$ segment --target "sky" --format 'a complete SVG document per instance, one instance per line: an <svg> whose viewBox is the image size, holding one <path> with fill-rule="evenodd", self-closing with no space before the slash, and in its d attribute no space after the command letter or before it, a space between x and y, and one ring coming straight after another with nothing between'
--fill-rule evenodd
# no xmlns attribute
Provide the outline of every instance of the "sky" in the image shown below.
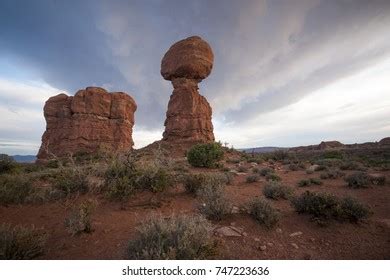
<svg viewBox="0 0 390 280"><path fill-rule="evenodd" d="M379 140L390 135L390 1L386 0L213 0L177 0L111 1L0 0L0 153L15 154L37 154L45 127L43 104L49 97L63 92L72 95L79 89L89 86L101 86L110 91L124 91L132 95L138 104L133 137L136 149L161 139L167 106L173 86L160 76L160 66L163 55L174 42L196 34L209 42L215 55L212 73L199 84L201 94L207 98L213 109L213 122L216 139L238 148L269 146L287 147L314 144L328 140L338 140L345 143L356 143Z"/></svg>

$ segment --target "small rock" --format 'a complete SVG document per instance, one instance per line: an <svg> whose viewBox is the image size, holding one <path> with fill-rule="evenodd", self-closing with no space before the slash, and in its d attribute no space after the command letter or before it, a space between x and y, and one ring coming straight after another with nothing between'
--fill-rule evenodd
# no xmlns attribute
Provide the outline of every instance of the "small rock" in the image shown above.
<svg viewBox="0 0 390 280"><path fill-rule="evenodd" d="M254 238L254 241L259 242L260 242L260 239L258 238Z"/></svg>
<svg viewBox="0 0 390 280"><path fill-rule="evenodd" d="M235 174L240 175L247 175L247 173L245 172L238 172Z"/></svg>
<svg viewBox="0 0 390 280"><path fill-rule="evenodd" d="M267 245L267 246L272 247L274 244L272 242L268 242Z"/></svg>
<svg viewBox="0 0 390 280"><path fill-rule="evenodd" d="M315 238L310 238L311 243L312 242L315 242Z"/></svg>
<svg viewBox="0 0 390 280"><path fill-rule="evenodd" d="M263 245L258 248L262 251L265 251L267 247L264 245Z"/></svg>
<svg viewBox="0 0 390 280"><path fill-rule="evenodd" d="M256 167L258 164L254 162L253 161L250 165L252 166L250 167Z"/></svg>
<svg viewBox="0 0 390 280"><path fill-rule="evenodd" d="M242 235L236 230L234 230L230 227L229 227L223 226L225 227L221 227L215 230L215 232L223 236L232 237L239 237Z"/></svg>
<svg viewBox="0 0 390 280"><path fill-rule="evenodd" d="M303 234L301 231L299 231L297 232L291 233L290 236L291 237L299 236Z"/></svg>
<svg viewBox="0 0 390 280"><path fill-rule="evenodd" d="M249 235L245 232L243 232L242 235L246 237L247 236Z"/></svg>
<svg viewBox="0 0 390 280"><path fill-rule="evenodd" d="M296 248L294 249L299 249L299 246L295 243L291 243L292 247Z"/></svg>
<svg viewBox="0 0 390 280"><path fill-rule="evenodd" d="M276 231L278 233L282 233L282 229L281 228L277 228Z"/></svg>
<svg viewBox="0 0 390 280"><path fill-rule="evenodd" d="M231 222L230 225L232 226L236 226L236 223L235 222Z"/></svg>

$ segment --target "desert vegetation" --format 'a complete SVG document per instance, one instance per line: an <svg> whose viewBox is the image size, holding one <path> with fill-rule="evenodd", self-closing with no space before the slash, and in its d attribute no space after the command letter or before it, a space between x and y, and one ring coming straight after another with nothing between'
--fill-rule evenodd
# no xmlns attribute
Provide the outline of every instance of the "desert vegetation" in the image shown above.
<svg viewBox="0 0 390 280"><path fill-rule="evenodd" d="M313 238L344 240L349 237L352 246L361 246L358 240L347 232L357 231L366 238L375 238L378 245L373 245L378 256L385 253L379 248L386 248L386 224L382 232L378 231L377 221L386 220L387 206L382 202L390 195L387 180L388 173L378 156L366 158L344 153L317 153L308 154L285 151L265 154L246 154L217 144L197 145L181 155L172 157L160 145L153 150L142 150L119 154L104 154L92 156L80 155L64 158L56 158L40 164L20 164L5 156L1 166L11 166L2 169L0 176L0 209L5 214L1 216L1 259L57 258L72 257L100 258L100 251L106 257L136 259L197 259L246 257L249 253L261 259L265 251L276 257L283 253L282 249L265 244L290 244L290 232ZM306 246L303 238L301 244L294 241L299 249L295 253L287 250L295 258L300 258L299 254ZM330 258L334 256L326 251L315 251L314 256L318 258ZM260 236L265 239L264 245L252 246ZM352 257L358 257L352 249L342 247ZM344 235L330 234L323 227L335 232L342 230ZM325 245L316 241L309 241L319 248ZM75 243L81 250L72 249ZM33 224L45 227L36 229ZM60 245L63 250L53 250ZM95 248L86 250L84 246Z"/></svg>

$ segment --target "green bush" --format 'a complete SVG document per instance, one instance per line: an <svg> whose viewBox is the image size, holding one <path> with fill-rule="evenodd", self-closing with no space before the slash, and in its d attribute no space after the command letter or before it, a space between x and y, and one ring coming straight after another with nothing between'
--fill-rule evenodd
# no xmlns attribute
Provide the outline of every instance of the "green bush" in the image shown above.
<svg viewBox="0 0 390 280"><path fill-rule="evenodd" d="M354 199L347 197L340 199L333 195L325 193L315 193L307 191L300 196L292 200L293 205L298 213L304 213L311 214L316 221L320 221L332 219L336 219L341 221L358 222L365 218L369 216L370 212L366 207Z"/></svg>
<svg viewBox="0 0 390 280"><path fill-rule="evenodd" d="M274 173L270 173L265 176L267 181L280 181L282 180L281 177Z"/></svg>
<svg viewBox="0 0 390 280"><path fill-rule="evenodd" d="M277 200L278 199L280 198L285 199L289 199L293 193L293 189L287 186L281 184L277 182L271 182L266 185L263 190L263 194L268 198Z"/></svg>
<svg viewBox="0 0 390 280"><path fill-rule="evenodd" d="M226 184L228 179L229 178L225 175L221 174L209 173L201 173L197 174L189 174L185 177L184 182L184 186L187 192L191 194L197 195L197 193L207 186L211 186L215 188L217 188Z"/></svg>
<svg viewBox="0 0 390 280"><path fill-rule="evenodd" d="M341 202L341 218L344 220L350 221L351 222L356 223L366 218L371 214L369 209L365 206L355 199L350 197L345 197Z"/></svg>
<svg viewBox="0 0 390 280"><path fill-rule="evenodd" d="M155 217L144 223L138 229L139 233L135 239L129 242L126 252L126 258L131 259L160 260L178 260L207 259L213 257L216 253L216 244L212 238L210 229L211 225L206 219L200 216L178 216L165 219L161 217Z"/></svg>
<svg viewBox="0 0 390 280"><path fill-rule="evenodd" d="M226 197L224 193L224 187L220 185L220 186L207 185L200 189L197 194L201 202L200 210L202 214L204 214L208 219L221 221L223 217L231 213L232 205Z"/></svg>
<svg viewBox="0 0 390 280"><path fill-rule="evenodd" d="M65 169L58 173L56 177L52 181L52 186L63 194L64 197L67 197L73 194L78 193L83 194L88 192L88 184L87 177L84 171L80 166L75 168Z"/></svg>
<svg viewBox="0 0 390 280"><path fill-rule="evenodd" d="M161 192L167 189L173 185L173 177L166 169L159 167L150 167L140 170L136 180L138 189L149 190L153 192Z"/></svg>
<svg viewBox="0 0 390 280"><path fill-rule="evenodd" d="M336 169L329 169L329 170L324 172L320 174L320 178L323 179L336 179L344 176L346 174Z"/></svg>
<svg viewBox="0 0 390 280"><path fill-rule="evenodd" d="M314 193L309 191L305 191L301 196L296 198L292 200L293 205L298 213L306 213L311 214L314 218L329 219L338 215L339 202L336 196L324 193Z"/></svg>
<svg viewBox="0 0 390 280"><path fill-rule="evenodd" d="M219 143L209 143L205 144L198 144L194 146L188 151L187 156L188 161L192 166L197 167L206 167L208 168L215 167L218 161L222 160L224 153L222 147Z"/></svg>
<svg viewBox="0 0 390 280"><path fill-rule="evenodd" d="M125 201L130 197L135 194L136 190L136 184L134 180L134 178L130 178L126 176L115 178L106 181L105 186L105 190L107 198L114 201Z"/></svg>
<svg viewBox="0 0 390 280"><path fill-rule="evenodd" d="M259 177L256 175L250 175L246 177L246 181L247 183L251 183L258 182L259 181Z"/></svg>
<svg viewBox="0 0 390 280"><path fill-rule="evenodd" d="M366 188L369 186L370 182L370 178L368 174L364 172L359 171L354 173L353 173L346 177L345 180L348 184L348 186L355 189L358 188Z"/></svg>
<svg viewBox="0 0 390 280"><path fill-rule="evenodd" d="M262 176L266 176L271 173L274 173L274 170L270 168L266 167L261 169L260 168L259 174Z"/></svg>
<svg viewBox="0 0 390 280"><path fill-rule="evenodd" d="M0 177L0 204L4 205L11 204L16 204L25 202L26 199L33 191L32 185L29 177L25 175L15 174L5 174Z"/></svg>
<svg viewBox="0 0 390 280"><path fill-rule="evenodd" d="M370 179L370 182L375 185L385 185L386 179L385 175L381 174L371 174L373 175L369 175Z"/></svg>
<svg viewBox="0 0 390 280"><path fill-rule="evenodd" d="M314 185L322 185L321 179L320 181L318 178L310 178L308 179L303 179L301 180L297 183L298 187L304 187Z"/></svg>
<svg viewBox="0 0 390 280"><path fill-rule="evenodd" d="M345 161L347 162L343 162L340 167L341 170L355 170L360 171L364 169L362 165L358 162L354 161Z"/></svg>
<svg viewBox="0 0 390 280"><path fill-rule="evenodd" d="M289 167L289 170L293 171L297 171L301 168L296 164L292 163L293 164L289 164L288 169Z"/></svg>
<svg viewBox="0 0 390 280"><path fill-rule="evenodd" d="M9 173L13 171L17 168L17 164L12 157L9 156L5 154L0 154L0 174L7 173Z"/></svg>
<svg viewBox="0 0 390 280"><path fill-rule="evenodd" d="M79 206L73 209L70 215L65 221L65 225L70 233L73 235L79 234L85 232L83 233L88 233L92 232L92 230L91 215L96 206L96 202L94 201L88 200L83 202L79 205Z"/></svg>
<svg viewBox="0 0 390 280"><path fill-rule="evenodd" d="M46 236L33 228L29 228L21 226L12 227L8 224L2 224L0 227L0 260L25 260L34 259L40 256L44 253L44 247L46 239Z"/></svg>
<svg viewBox="0 0 390 280"><path fill-rule="evenodd" d="M249 211L252 217L259 223L264 225L268 228L271 228L275 226L278 222L280 218L278 211L273 208L268 202L260 198L255 198L250 202L249 207Z"/></svg>

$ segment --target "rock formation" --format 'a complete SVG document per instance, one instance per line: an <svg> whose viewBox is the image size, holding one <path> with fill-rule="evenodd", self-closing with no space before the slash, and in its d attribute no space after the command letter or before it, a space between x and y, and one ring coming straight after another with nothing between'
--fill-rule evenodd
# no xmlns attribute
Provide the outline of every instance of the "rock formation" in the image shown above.
<svg viewBox="0 0 390 280"><path fill-rule="evenodd" d="M80 153L92 153L101 151L110 152L121 151L131 149L133 145L132 134L132 128L134 124L134 113L138 107L132 97L125 93L121 92L115 92L109 93L105 89L97 87L88 87L84 90L80 90L73 96L68 96L64 93L52 97L47 100L44 107L44 115L47 123L46 130L42 137L42 144L37 156L38 160L43 160L49 158L53 155L60 157Z"/></svg>
<svg viewBox="0 0 390 280"><path fill-rule="evenodd" d="M173 142L209 142L214 141L213 126L211 120L212 110L205 97L199 94L198 89L198 83L209 75L212 69L214 56L209 44L196 35L174 43L164 56L161 65L161 74L164 79L171 81L174 89L169 101L165 124L165 130L163 134L163 140Z"/></svg>

